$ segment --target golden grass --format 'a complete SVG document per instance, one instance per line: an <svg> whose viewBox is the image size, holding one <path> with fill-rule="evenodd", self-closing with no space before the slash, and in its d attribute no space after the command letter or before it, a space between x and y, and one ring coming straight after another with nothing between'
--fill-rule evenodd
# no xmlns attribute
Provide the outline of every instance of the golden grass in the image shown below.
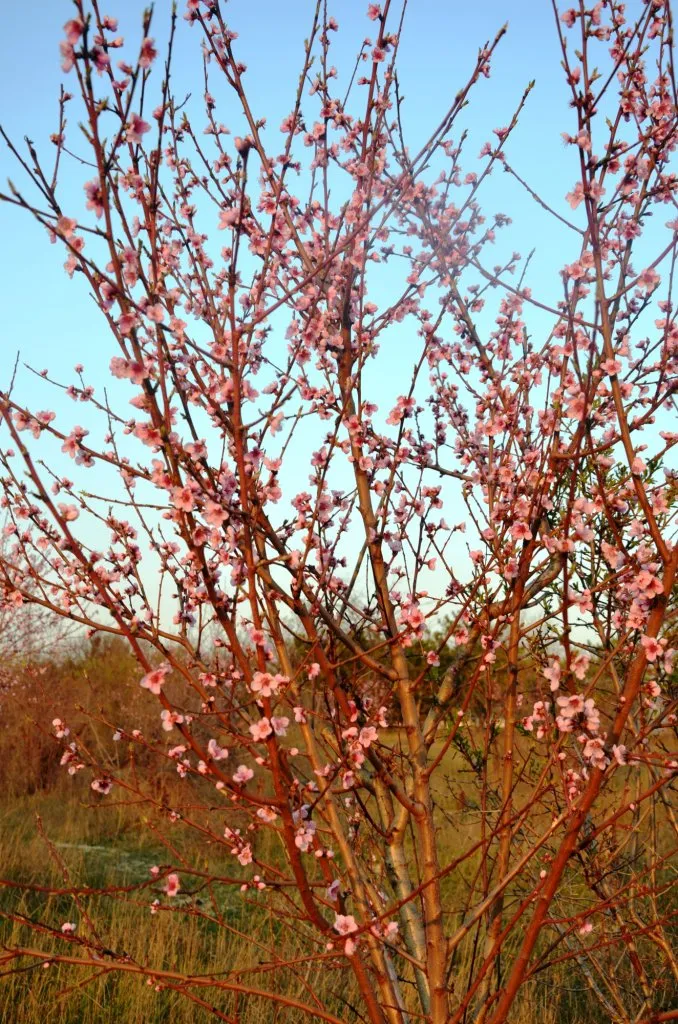
<svg viewBox="0 0 678 1024"><path fill-rule="evenodd" d="M195 916L196 902L190 897L178 897L176 909L151 914L149 906L156 893L148 890L118 899L92 895L81 898L5 889L0 895L2 909L58 929L66 921L78 921L79 930L89 931L83 913L90 916L105 946L139 964L167 971L197 975L242 969L242 980L262 990L275 983L275 990L309 1003L311 992L319 992L341 1019L356 1019L350 1008L351 991L343 974L333 974L320 964L309 962L294 973L288 969L273 978L265 965L271 950L288 960L301 955L301 947L294 948L285 932L285 948L280 948L281 929L275 919L263 908L233 892L224 897L231 903L220 907L223 925ZM148 878L150 866L167 860L167 853L143 832L130 830L122 816L116 833L108 819L105 830L96 829L96 819L75 800L64 799L64 792L48 796L34 795L15 802L0 815L0 859L3 877L29 884L64 887L62 872L36 829L35 815L39 813L55 852L63 861L74 885L95 887L122 886ZM5 1024L98 1024L130 1022L185 1024L216 1019L177 990L148 985L146 979L113 971L86 983L100 969L60 964L45 967L23 959L20 972L0 980L0 1020ZM309 1015L285 1008L276 1008L256 997L239 1000L230 994L196 989L196 993L223 1012L238 1013L239 1024L274 1021L309 1022ZM72 943L51 934L36 935L27 923L0 921L1 942L5 947L26 946L63 954L81 952ZM192 862L201 862L198 849Z"/></svg>
<svg viewBox="0 0 678 1024"><path fill-rule="evenodd" d="M281 900L273 913L257 895L223 887L188 895L196 886L187 879L171 913L158 885L114 898L95 894L74 898L2 886L0 897L0 949L23 945L63 954L83 951L56 933L37 934L21 917L58 931L65 921L78 921L78 934L88 934L90 917L104 947L146 968L194 976L237 971L242 981L260 990L270 989L309 1004L316 998L346 1024L360 1021L355 990L349 975L315 959L302 962L305 951L324 948L308 933L298 936L280 920ZM116 805L115 799L93 800L85 775L70 779L58 765L58 747L48 729L41 735L28 719L39 716L46 726L61 708L36 686L25 691L34 697L4 707L6 728L0 738L0 761L3 765L3 801L0 805L0 878L25 884L65 889L61 860L73 885L100 888L147 883L151 865L171 863L181 871L181 862L216 875L234 873L233 858L178 824L167 829L174 850L169 853L150 823L142 824L142 807ZM5 1024L185 1024L216 1019L183 993L147 984L146 978L114 971L96 976L101 966L43 965L25 958L14 963L17 972L0 979L0 1023ZM608 1024L574 960L547 970L522 988L508 1024ZM480 808L475 804L468 766L454 749L448 750L435 776L435 798L441 808L440 827L441 861L446 864L468 849L480 836ZM84 681L68 668L72 702L97 707L114 682L121 716L124 704L134 704L134 717L149 735L158 727L157 714L151 719L130 666L111 657L85 666ZM190 990L242 1024L309 1024L310 1015L251 996L241 997L215 989ZM461 869L445 876L442 886L446 908L462 908L477 867L477 857L470 857ZM459 944L450 977L457 996L463 995L473 974L473 940ZM590 900L574 873L558 900L562 915L585 908ZM187 792L171 767L161 777L168 806L179 806ZM110 743L107 730L86 732L90 744ZM516 789L516 801L529 800L530 786L527 777ZM294 968L271 969L276 959L289 960L302 959ZM217 808L211 822L220 835L224 814ZM499 772L499 760L489 764L490 789ZM279 856L272 843L263 855L271 863ZM531 824L537 828L544 809L535 807ZM149 904L160 895L162 908L152 915ZM462 920L451 913L446 922L452 931ZM397 748L399 736L391 732L386 742ZM503 953L504 966L511 960L511 949Z"/></svg>
<svg viewBox="0 0 678 1024"><path fill-rule="evenodd" d="M220 907L223 925L194 916L197 905L190 897L179 898L180 909L150 914L149 905L156 893L147 889L120 899L91 895L75 901L71 895L50 895L5 888L0 894L0 908L59 929L64 921L77 921L80 929L88 930L82 914L89 915L106 947L154 969L196 975L241 970L241 980L261 989L271 986L308 1004L314 992L325 1006L348 1023L361 1020L353 1008L355 995L348 976L311 960L296 970L268 971L272 953L290 960L304 951L292 947L288 932L256 899L228 890ZM167 853L148 831L134 827L133 808L103 818L77 800L66 779L53 792L15 798L0 811L0 860L4 879L64 888L63 873L35 825L38 816L58 858L63 860L73 885L98 887L123 886L148 879L150 865L168 862ZM162 1024L186 1024L216 1019L180 992L147 984L146 979L113 971L95 978L98 968L53 964L47 968L25 959L17 963L22 970L0 981L0 1020L5 1024ZM561 970L546 983L524 987L510 1024L588 1024L600 1020L579 977L568 980L568 970ZM224 1013L237 1015L238 1024L308 1024L310 1015L254 997L239 998L216 990L193 990ZM0 935L4 947L23 945L64 954L79 951L59 936L37 935L27 924L0 920ZM215 868L215 860L178 833L178 846L194 865ZM452 973L462 987L469 975L471 946L462 946ZM450 898L461 879L447 881ZM199 908L212 913L206 899ZM451 847L457 837L448 836Z"/></svg>

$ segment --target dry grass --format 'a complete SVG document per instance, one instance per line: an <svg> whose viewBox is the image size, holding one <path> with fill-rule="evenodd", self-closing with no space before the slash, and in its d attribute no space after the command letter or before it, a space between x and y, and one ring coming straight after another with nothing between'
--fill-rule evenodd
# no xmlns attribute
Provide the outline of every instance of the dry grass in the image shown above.
<svg viewBox="0 0 678 1024"><path fill-rule="evenodd" d="M287 930L284 949L280 944L282 929L266 910L236 893L226 896L220 907L221 924L195 916L195 909L212 910L189 897L178 898L179 908L151 914L149 906L156 893L147 889L132 897L87 896L76 901L69 895L58 896L7 889L0 895L2 909L58 929L64 921L79 921L79 930L88 930L85 914L91 918L105 946L120 955L126 954L132 962L162 970L198 975L242 968L245 982L252 967L258 970L249 983L265 990L268 974L260 965L272 950L288 960L302 953L291 947ZM90 812L62 792L45 796L38 794L15 801L1 815L0 859L5 877L29 884L64 887L62 872L36 828L36 815L40 814L46 834L74 884L93 887L122 886L148 879L150 866L167 860L167 852L142 830L132 830L122 814L114 828L109 818L102 833ZM187 1024L215 1018L183 995L168 988L158 991L144 979L114 971L83 985L98 970L69 965L31 966L26 958L20 972L0 981L0 1021L21 1024L100 1024L128 1022ZM341 1019L354 1020L344 974L333 976L312 961L295 974L288 970L276 978L276 990L308 1002L310 991L320 992ZM238 1011L241 1024L269 1021L308 1022L309 1017L292 1010L276 1010L258 998L238 1001L231 995L213 991L202 996L224 1013ZM64 954L78 952L69 941L49 934L39 936L27 925L6 921L0 925L3 946L23 945ZM207 863L196 848L192 861Z"/></svg>
<svg viewBox="0 0 678 1024"><path fill-rule="evenodd" d="M33 715L46 724L68 702L102 707L114 689L119 706L128 702L141 725L148 705L140 700L134 664L121 655L61 667L58 687L42 690L39 678L31 683L25 699L0 707L6 725L0 740L0 761L3 765L3 796L0 805L0 877L26 885L65 888L64 868L72 885L102 888L148 883L152 864L188 865L217 875L232 872L233 858L224 857L223 848L207 844L178 824L164 830L173 847L170 853L151 823L140 824L144 808L93 800L86 778L69 779L58 766L58 749L47 728L39 735L28 719ZM0 893L0 947L23 945L63 954L81 951L57 932L65 921L78 921L78 934L88 934L90 918L104 947L141 966L195 976L237 970L243 982L310 1002L316 995L325 1007L348 1024L360 1021L350 977L315 959L274 971L268 969L277 957L290 961L314 947L308 934L298 937L280 921L280 902L275 915L255 893L245 895L225 886L193 894L188 880L174 908L150 914L152 899L162 895L160 884L114 898L93 894L75 898L3 886ZM166 987L158 991L143 978L113 970L97 976L100 966L49 965L24 959L16 962L17 972L0 980L0 1021L7 1024L170 1024L215 1020L214 1016L181 993ZM574 961L551 968L523 987L508 1024L607 1024ZM452 860L475 841L480 832L478 808L473 806L467 766L456 752L448 751L437 776L436 798L441 806L442 862ZM240 997L215 989L201 991L202 997L241 1024L308 1024L309 1015L253 997ZM443 879L446 906L462 906L478 862L471 856L461 869ZM464 992L472 973L472 939L459 945L450 976L458 995ZM170 768L163 782L172 806L183 785ZM89 725L89 743L110 743L110 731ZM580 893L573 879L564 898L578 910ZM55 929L41 935L21 918ZM223 828L223 813L216 812L214 827ZM55 688L68 695L51 703ZM272 847L265 857L271 861L278 855ZM462 922L450 915L450 929ZM147 729L157 729L157 715Z"/></svg>
<svg viewBox="0 0 678 1024"><path fill-rule="evenodd" d="M145 966L195 975L242 967L243 977L262 989L272 982L259 963L270 959L263 946L289 960L303 951L290 948L289 933L262 907L229 890L220 909L224 926L194 916L195 901L185 896L178 911L150 914L149 905L156 893L146 889L136 897L119 899L91 895L76 902L70 897L6 889L0 895L0 908L59 929L63 922L75 920L84 928L83 911L90 916L106 946ZM122 886L146 880L152 864L167 862L167 852L147 831L137 828L130 808L102 818L78 801L66 780L53 791L15 798L0 813L0 860L3 877L24 883L64 887L62 871L37 829L37 816L74 884L93 887ZM213 1016L180 993L166 989L158 992L142 978L113 972L86 982L97 970L70 965L32 966L24 959L21 971L0 981L0 1020L9 1024L133 1024L182 1024L214 1020ZM564 970L548 982L526 987L510 1021L514 1024L588 1024L599 1019L579 979L569 982ZM353 994L345 976L311 961L295 974L288 970L276 974L275 990L308 1002L311 990L346 1024L360 1019L353 1009ZM287 1008L276 1008L254 997L238 1001L231 995L212 991L207 999L224 1013L238 1012L238 1024L307 1023L309 1016ZM74 952L71 943L52 935L37 936L27 924L0 922L3 945L24 944L60 953ZM190 857L191 863L214 868L214 861L195 845L192 850L178 832L179 852ZM462 947L453 972L463 985L469 973L471 947ZM450 897L462 879L447 882Z"/></svg>

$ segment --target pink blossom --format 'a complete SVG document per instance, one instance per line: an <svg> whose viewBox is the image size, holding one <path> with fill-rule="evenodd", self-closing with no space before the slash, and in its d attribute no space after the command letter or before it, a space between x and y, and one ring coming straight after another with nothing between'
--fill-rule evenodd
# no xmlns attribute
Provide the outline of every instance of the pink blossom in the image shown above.
<svg viewBox="0 0 678 1024"><path fill-rule="evenodd" d="M534 732L537 739L542 740L545 734L548 717L546 707L543 701L538 701L534 703L532 714L526 717L523 721L523 727L530 732Z"/></svg>
<svg viewBox="0 0 678 1024"><path fill-rule="evenodd" d="M147 307L145 312L147 317L155 323L163 323L165 316L165 310L162 304L158 302Z"/></svg>
<svg viewBox="0 0 678 1024"><path fill-rule="evenodd" d="M366 749L374 742L377 740L378 736L377 729L373 726L365 726L360 731L358 738L360 745Z"/></svg>
<svg viewBox="0 0 678 1024"><path fill-rule="evenodd" d="M625 745L621 744L617 745L615 744L612 748L612 752L616 762L620 765L624 765L627 764L627 749Z"/></svg>
<svg viewBox="0 0 678 1024"><path fill-rule="evenodd" d="M177 895L180 890L180 882L178 874L174 873L170 873L166 880L165 891L168 897L173 897Z"/></svg>
<svg viewBox="0 0 678 1024"><path fill-rule="evenodd" d="M549 682L551 691L555 691L560 687L561 669L561 665L559 659L554 659L550 666L543 670L543 675Z"/></svg>
<svg viewBox="0 0 678 1024"><path fill-rule="evenodd" d="M527 523L521 522L516 522L511 529L511 536L517 540L530 540L532 536L531 531Z"/></svg>
<svg viewBox="0 0 678 1024"><path fill-rule="evenodd" d="M61 41L59 45L61 58L61 68L66 73L70 72L74 66L75 62L75 55L74 46L67 41Z"/></svg>
<svg viewBox="0 0 678 1024"><path fill-rule="evenodd" d="M218 228L222 230L234 226L239 221L239 210L236 208L230 208L220 211Z"/></svg>
<svg viewBox="0 0 678 1024"><path fill-rule="evenodd" d="M110 65L110 58L102 46L95 45L92 50L91 55L93 59L93 63L95 68L99 74L103 73ZM109 45L113 45L110 42Z"/></svg>
<svg viewBox="0 0 678 1024"><path fill-rule="evenodd" d="M159 695L162 687L165 681L165 677L171 672L171 667L167 664L163 664L157 668L148 672L140 681L140 686L147 689L155 695Z"/></svg>
<svg viewBox="0 0 678 1024"><path fill-rule="evenodd" d="M62 215L58 217L56 224L56 229L59 234L67 240L71 239L77 226L77 222L73 219L72 219Z"/></svg>
<svg viewBox="0 0 678 1024"><path fill-rule="evenodd" d="M273 677L270 673L257 671L254 675L250 687L252 691L259 694L263 697L269 697L278 693L281 687L289 682L288 677L278 674Z"/></svg>
<svg viewBox="0 0 678 1024"><path fill-rule="evenodd" d="M347 956L352 956L356 948L356 943L351 937L352 933L357 931L357 925L353 915L345 915L337 914L335 918L334 928L339 934L347 936L344 946L344 951Z"/></svg>
<svg viewBox="0 0 678 1024"><path fill-rule="evenodd" d="M386 421L390 425L397 425L405 418L411 416L416 404L415 399L410 397L400 396L397 400L397 404L390 413Z"/></svg>
<svg viewBox="0 0 678 1024"><path fill-rule="evenodd" d="M586 152L591 152L591 142L589 134L586 129L580 129L574 140L578 147Z"/></svg>
<svg viewBox="0 0 678 1024"><path fill-rule="evenodd" d="M71 742L62 755L60 762L60 766L66 766L69 775L74 775L85 766L81 761L78 754L77 746L75 742Z"/></svg>
<svg viewBox="0 0 678 1024"><path fill-rule="evenodd" d="M647 268L641 272L636 283L648 293L655 290L660 283L661 279L656 270L652 268Z"/></svg>
<svg viewBox="0 0 678 1024"><path fill-rule="evenodd" d="M590 659L589 655L581 652L572 660L571 666L572 672L578 680L583 680L585 677L589 667Z"/></svg>
<svg viewBox="0 0 678 1024"><path fill-rule="evenodd" d="M270 722L267 717L262 717L257 722L253 723L249 726L249 730L252 736L255 741L262 741L272 734L273 730Z"/></svg>
<svg viewBox="0 0 678 1024"><path fill-rule="evenodd" d="M558 728L563 732L572 732L575 720L582 721L586 728L592 733L597 733L600 723L599 713L592 698L586 698L581 694L575 694L568 696L558 697L556 701L559 711L556 721Z"/></svg>
<svg viewBox="0 0 678 1024"><path fill-rule="evenodd" d="M139 66L148 69L157 56L157 51L154 45L154 39L146 37L142 40L139 61Z"/></svg>
<svg viewBox="0 0 678 1024"><path fill-rule="evenodd" d="M425 622L425 616L417 604L413 602L402 609L400 613L400 619L402 623L407 625L417 631L423 629Z"/></svg>
<svg viewBox="0 0 678 1024"><path fill-rule="evenodd" d="M94 211L97 217L101 217L104 211L103 200L103 193L99 179L93 179L85 184L84 189L87 197L86 208Z"/></svg>
<svg viewBox="0 0 678 1024"><path fill-rule="evenodd" d="M132 144L140 144L142 141L142 136L150 130L150 124L143 120L139 114L132 114L127 124L126 135L127 141Z"/></svg>
<svg viewBox="0 0 678 1024"><path fill-rule="evenodd" d="M641 644L645 653L647 660L652 663L656 661L662 654L667 641L659 641L654 637L645 634L641 639Z"/></svg>
<svg viewBox="0 0 678 1024"><path fill-rule="evenodd" d="M150 364L136 359L122 359L119 355L114 355L110 363L111 373L120 380L129 379L134 384L141 384L145 380L151 376L150 369Z"/></svg>
<svg viewBox="0 0 678 1024"><path fill-rule="evenodd" d="M242 866L246 866L252 863L253 858L252 851L250 844L245 844L239 851L237 855L238 860Z"/></svg>
<svg viewBox="0 0 678 1024"><path fill-rule="evenodd" d="M285 736L287 733L287 729L289 725L289 718L285 716L271 716L271 725L276 736Z"/></svg>
<svg viewBox="0 0 678 1024"><path fill-rule="evenodd" d="M574 695L558 697L556 703L561 709L561 716L568 718L573 717L578 714L582 713L584 708L584 697L580 694L574 694Z"/></svg>
<svg viewBox="0 0 678 1024"><path fill-rule="evenodd" d="M207 749L210 757L215 761L223 760L228 757L228 750L219 746L217 742L214 738L210 738Z"/></svg>
<svg viewBox="0 0 678 1024"><path fill-rule="evenodd" d="M576 209L584 199L584 189L581 181L578 181L571 192L566 195L566 198L571 208Z"/></svg>
<svg viewBox="0 0 678 1024"><path fill-rule="evenodd" d="M172 494L172 502L175 508L179 510L188 512L193 510L195 506L193 492L189 486L173 487Z"/></svg>
<svg viewBox="0 0 678 1024"><path fill-rule="evenodd" d="M576 281L586 277L587 272L580 261L575 261L574 263L566 266L565 270L569 278Z"/></svg>
<svg viewBox="0 0 678 1024"><path fill-rule="evenodd" d="M244 765L239 765L232 777L234 782L240 785L244 785L254 777L254 772L248 767Z"/></svg>
<svg viewBox="0 0 678 1024"><path fill-rule="evenodd" d="M227 510L222 507L218 502L208 499L204 506L203 513L204 519L211 525L217 528L221 526L225 520L229 518L229 514Z"/></svg>
<svg viewBox="0 0 678 1024"><path fill-rule="evenodd" d="M250 136L242 137L234 136L234 144L237 151L241 156L246 157L253 144L253 141Z"/></svg>
<svg viewBox="0 0 678 1024"><path fill-rule="evenodd" d="M71 252L64 264L64 267L71 278L79 265L79 261L75 252L79 252L85 247L84 239L76 237L71 240L71 244L75 251Z"/></svg>
<svg viewBox="0 0 678 1024"><path fill-rule="evenodd" d="M80 427L75 427L69 436L65 440L61 447L61 451L67 454L73 459L81 452L80 445L81 442L88 432Z"/></svg>
<svg viewBox="0 0 678 1024"><path fill-rule="evenodd" d="M79 516L79 512L76 506L71 504L64 504L60 503L58 506L59 512L63 520L67 522L75 521Z"/></svg>
<svg viewBox="0 0 678 1024"><path fill-rule="evenodd" d="M341 935L348 935L353 933L358 930L358 926L353 915L348 915L336 914L335 916L334 929Z"/></svg>
<svg viewBox="0 0 678 1024"><path fill-rule="evenodd" d="M569 399L567 406L566 415L569 417L581 421L586 417L587 402L585 394L581 393Z"/></svg>
<svg viewBox="0 0 678 1024"><path fill-rule="evenodd" d="M175 724L182 724L184 721L184 716L178 713L163 708L161 712L161 721L163 730L168 732L173 730Z"/></svg>
<svg viewBox="0 0 678 1024"><path fill-rule="evenodd" d="M603 770L609 762L604 750L604 740L598 736L586 739L583 750L583 756L591 763L593 767L598 769Z"/></svg>
<svg viewBox="0 0 678 1024"><path fill-rule="evenodd" d="M82 35L84 28L84 24L82 20L78 18L67 20L63 27L67 41L72 45L77 45Z"/></svg>

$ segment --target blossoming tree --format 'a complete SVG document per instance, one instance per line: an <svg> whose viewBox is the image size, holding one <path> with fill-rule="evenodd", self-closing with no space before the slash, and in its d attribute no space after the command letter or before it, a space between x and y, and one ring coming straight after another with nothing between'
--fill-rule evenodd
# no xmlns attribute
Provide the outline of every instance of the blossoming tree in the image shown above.
<svg viewBox="0 0 678 1024"><path fill-rule="evenodd" d="M592 1019L634 1022L676 1019L675 895L670 864L677 845L674 650L676 481L670 470L678 361L678 329L673 302L678 180L670 168L678 126L669 4L654 0L629 13L615 0L554 11L571 111L564 140L572 185L560 207L538 199L564 241L558 299L532 295L528 262L516 253L490 267L490 246L509 219L480 212L479 195L493 170L519 180L509 149L520 111L473 157L465 150L460 118L504 33L481 49L472 73L417 153L407 147L396 68L402 20L390 0L367 8L372 27L346 90L331 62L337 23L320 0L311 14L294 104L277 130L251 104L236 40L220 0L189 0L161 62L147 15L133 46L94 0L77 0L60 49L69 92L62 91L51 162L4 136L24 175L1 198L33 215L64 254L66 273L93 296L112 349L108 387L45 373L46 381L86 407L99 432L27 404L14 383L1 393L3 506L8 517L0 583L5 609L33 602L94 632L123 636L138 659L140 684L158 707L157 733L103 717L112 737L178 773L183 795L170 804L122 757L106 756L69 732L67 709L53 726L69 773L88 777L95 800L136 799L159 831L189 830L222 853L221 872L170 862L128 891L155 911L192 912L222 924L222 893L232 887L279 915L281 938L259 983L216 963L209 978L135 962L108 946L89 922L40 923L35 941L2 954L2 970L40 959L138 974L177 990L231 1022L235 996L259 995L320 1022L347 1020L338 1003L284 994L275 977L300 965L285 953L287 934L329 972L350 975L354 1018L385 1024L507 1021L526 987L565 962L586 988ZM190 28L202 38L205 106L198 112L174 99L171 78L174 35ZM234 137L218 118L215 94L229 89L243 135ZM77 209L62 184L81 179L85 200ZM66 116L78 104L82 130L71 139ZM59 939L48 957L39 941L47 932ZM384 408L385 378L397 394Z"/></svg>

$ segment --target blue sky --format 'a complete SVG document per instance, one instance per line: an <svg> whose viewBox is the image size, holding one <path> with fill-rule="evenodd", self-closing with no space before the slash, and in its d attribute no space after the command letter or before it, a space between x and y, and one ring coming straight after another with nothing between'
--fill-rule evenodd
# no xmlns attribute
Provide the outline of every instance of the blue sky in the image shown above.
<svg viewBox="0 0 678 1024"><path fill-rule="evenodd" d="M478 83L465 122L473 140L468 152L474 156L493 128L507 124L528 80L537 81L510 149L517 169L557 204L572 182L572 173L563 166L565 152L560 136L570 120L553 16L549 2L528 3L523 0L483 0L478 4L413 0L407 12L400 59L400 76L408 138L413 150L444 112L473 65L478 48L507 20L510 28L498 50L491 80ZM77 282L69 282L63 270L61 252L47 243L43 230L21 212L0 204L0 231L9 244L3 245L0 293L3 311L0 374L4 386L16 352L37 367L89 362L100 346L108 351L107 339L93 305ZM0 13L0 120L8 134L18 142L27 134L43 153L50 154L49 136L55 129L59 83L72 84L60 71L58 48L63 24L74 8L64 0L39 0L31 4L30 34L23 4L4 4ZM275 128L291 107L305 31L310 22L311 4L306 0L286 2L232 0L229 5L231 26L239 33L238 52L249 67L246 78L254 108ZM511 244L526 252L539 237L542 218L536 205L502 174L486 191L484 200L488 212L497 209L516 215L516 229ZM329 5L340 24L334 59L341 73L348 73L358 45L365 35L374 35L374 24L365 17L363 0L343 0ZM200 94L199 31L180 20L174 75L176 95ZM123 35L137 36L143 5L135 0L113 1L103 9L118 17ZM532 271L545 281L566 261L541 244ZM166 36L170 3L162 0L156 4L153 33L160 43ZM3 147L0 151L0 181L10 176L19 185L22 176ZM87 175L73 175L72 187L79 190ZM227 105L221 108L221 119L232 125Z"/></svg>
<svg viewBox="0 0 678 1024"><path fill-rule="evenodd" d="M508 21L509 29L494 56L492 78L477 83L460 123L470 133L464 171L481 169L475 157L494 129L508 124L530 79L536 82L507 150L512 165L546 201L560 209L577 176L576 154L564 147L560 133L576 128L563 73L553 12L549 0L482 0L475 2L411 0L406 16L399 61L400 88L405 98L404 123L411 151L416 151L440 120L473 68L478 50ZM0 230L3 241L0 280L0 389L7 386L16 354L39 370L46 367L67 384L73 380L72 366L84 362L88 381L100 389L111 384L108 366L115 349L106 327L78 276L72 282L65 274L61 247L50 246L44 231L22 212L0 203ZM64 23L74 10L65 0L38 0L31 5L30 27L24 5L6 3L0 10L0 123L17 143L27 134L50 160L49 135L56 130L58 86L75 87L76 82L61 73L58 47ZM313 10L310 0L230 0L230 25L239 34L235 50L248 66L245 82L255 115L266 116L272 133L292 107L306 34ZM553 229L553 222L507 174L496 172L480 197L487 216L501 210L515 220L497 246L496 263L503 253L536 251L526 282L536 295L553 302L562 295L558 270L578 256L577 236ZM327 5L340 23L331 58L346 83L362 38L375 35L375 25L365 17L366 1L343 0ZM199 32L180 19L173 71L173 90L178 99L190 91L198 100L203 91ZM34 409L55 408L62 427L91 423L88 407L74 405L27 371L19 372L16 396ZM118 17L122 35L138 40L143 4L133 0L112 1L101 10ZM72 163L65 166L64 195L81 209L83 184L93 173ZM386 414L409 372L396 379L383 371L374 399ZM214 83L219 118L237 133L241 126L230 95ZM162 53L169 21L170 3L158 0L152 32ZM0 147L0 190L9 175L21 186L23 173ZM98 468L87 475L88 488L106 491ZM537 334L546 319L530 309L528 318ZM77 149L77 127L71 120L69 140ZM67 459L62 472L74 469Z"/></svg>

